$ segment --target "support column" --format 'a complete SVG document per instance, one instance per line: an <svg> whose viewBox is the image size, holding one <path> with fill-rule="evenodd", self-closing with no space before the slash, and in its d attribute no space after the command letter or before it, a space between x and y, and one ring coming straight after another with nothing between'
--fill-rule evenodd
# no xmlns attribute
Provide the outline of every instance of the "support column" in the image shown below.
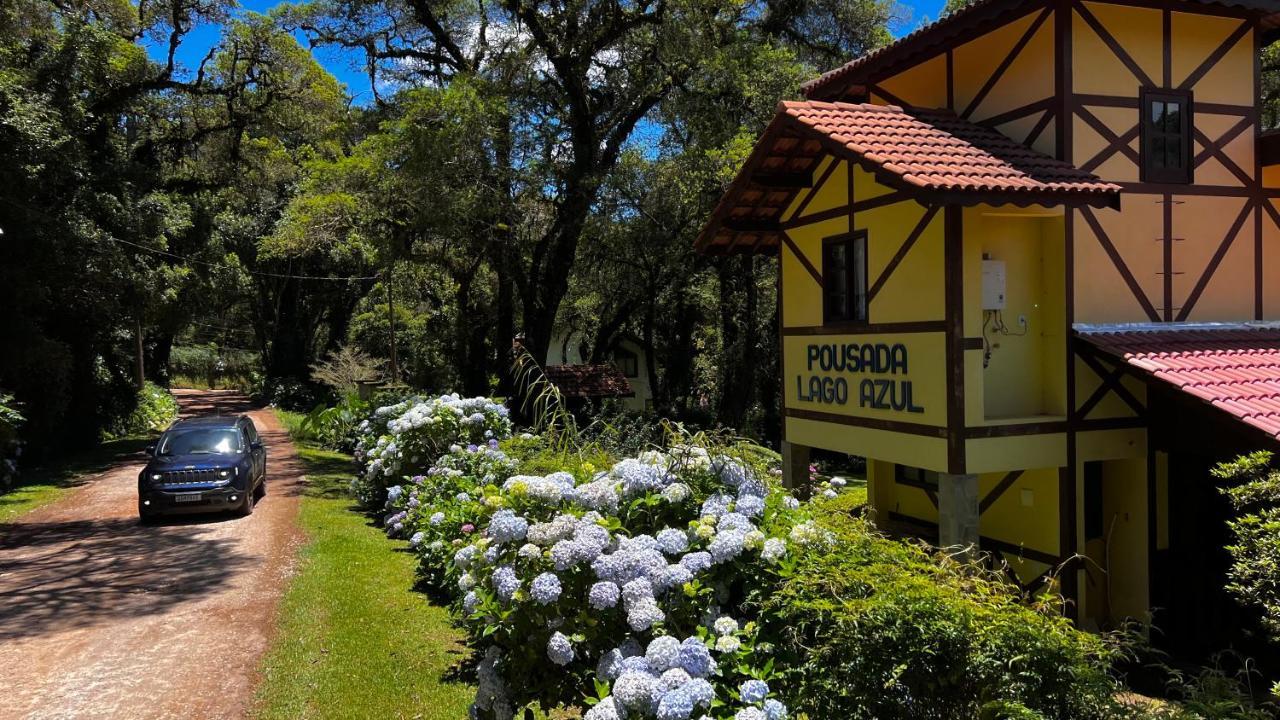
<svg viewBox="0 0 1280 720"><path fill-rule="evenodd" d="M941 474L939 480L938 500L939 510L939 538L941 547L977 547L979 543L979 507L978 476L974 474Z"/></svg>
<svg viewBox="0 0 1280 720"><path fill-rule="evenodd" d="M811 491L809 470L810 462L810 447L782 440L781 447L784 486L798 495L806 495Z"/></svg>

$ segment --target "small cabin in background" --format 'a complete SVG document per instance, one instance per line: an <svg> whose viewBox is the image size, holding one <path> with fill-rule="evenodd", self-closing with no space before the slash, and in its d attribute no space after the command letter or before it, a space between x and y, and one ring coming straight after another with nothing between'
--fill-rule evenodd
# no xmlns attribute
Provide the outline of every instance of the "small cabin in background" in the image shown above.
<svg viewBox="0 0 1280 720"><path fill-rule="evenodd" d="M610 362L606 365L588 365L582 353L584 339L581 333L558 331L553 336L544 366L547 376L569 397L568 388L594 388L593 392L606 393L589 396L598 399L608 397L618 398L628 411L642 412L652 409L653 395L650 385L648 366L643 348L635 339L624 336L618 340L608 354ZM589 371L581 369L571 371L567 368L594 368ZM566 384L555 381L556 376L563 378ZM596 378L589 383L586 378Z"/></svg>
<svg viewBox="0 0 1280 720"><path fill-rule="evenodd" d="M804 100L783 103L696 241L700 252L777 254L780 284L784 449L789 478L801 482L813 447L867 457L870 513L882 527L915 532L945 546L976 545L1005 563L1029 591L1053 582L1081 624L1097 628L1152 616L1166 634L1193 644L1221 641L1241 616L1224 592L1225 503L1207 473L1212 464L1246 450L1280 447L1280 147L1261 127L1259 50L1278 37L1280 3L1273 0L981 0L804 85Z"/></svg>

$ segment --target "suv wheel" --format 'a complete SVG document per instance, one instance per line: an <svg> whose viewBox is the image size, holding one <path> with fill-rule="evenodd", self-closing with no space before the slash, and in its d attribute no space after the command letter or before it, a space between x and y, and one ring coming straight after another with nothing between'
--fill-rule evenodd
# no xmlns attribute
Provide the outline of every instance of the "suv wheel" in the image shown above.
<svg viewBox="0 0 1280 720"><path fill-rule="evenodd" d="M252 491L246 493L238 512L241 517L246 517L252 515L254 508L255 493Z"/></svg>

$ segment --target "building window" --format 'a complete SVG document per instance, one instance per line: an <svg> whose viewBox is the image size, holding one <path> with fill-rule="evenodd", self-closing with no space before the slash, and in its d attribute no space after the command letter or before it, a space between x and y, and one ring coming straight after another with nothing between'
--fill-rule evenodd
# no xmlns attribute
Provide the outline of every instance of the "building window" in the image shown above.
<svg viewBox="0 0 1280 720"><path fill-rule="evenodd" d="M614 350L614 360L615 364L623 373L627 378L634 378L638 377L638 358L636 354L621 348Z"/></svg>
<svg viewBox="0 0 1280 720"><path fill-rule="evenodd" d="M939 486L939 472L931 471L905 465L897 464L895 468L895 480L896 484L926 489L937 490Z"/></svg>
<svg viewBox="0 0 1280 720"><path fill-rule="evenodd" d="M846 322L867 322L867 270L866 231L860 231L851 235L843 235L825 239L823 245L822 267L825 323Z"/></svg>
<svg viewBox="0 0 1280 720"><path fill-rule="evenodd" d="M1191 98L1189 93L1166 91L1144 91L1141 98L1142 118L1142 179L1146 182L1171 183L1190 183L1192 179L1192 117Z"/></svg>

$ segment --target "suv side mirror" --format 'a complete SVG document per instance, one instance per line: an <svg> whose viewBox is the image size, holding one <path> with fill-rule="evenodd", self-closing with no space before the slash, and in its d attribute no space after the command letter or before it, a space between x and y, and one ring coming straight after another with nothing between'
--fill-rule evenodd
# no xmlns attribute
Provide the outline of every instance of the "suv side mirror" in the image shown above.
<svg viewBox="0 0 1280 720"><path fill-rule="evenodd" d="M146 446L144 453L148 456L154 456L155 454L156 446L153 444Z"/></svg>
<svg viewBox="0 0 1280 720"><path fill-rule="evenodd" d="M250 442L250 448L253 450L259 450L263 448L263 443L259 440Z"/></svg>

